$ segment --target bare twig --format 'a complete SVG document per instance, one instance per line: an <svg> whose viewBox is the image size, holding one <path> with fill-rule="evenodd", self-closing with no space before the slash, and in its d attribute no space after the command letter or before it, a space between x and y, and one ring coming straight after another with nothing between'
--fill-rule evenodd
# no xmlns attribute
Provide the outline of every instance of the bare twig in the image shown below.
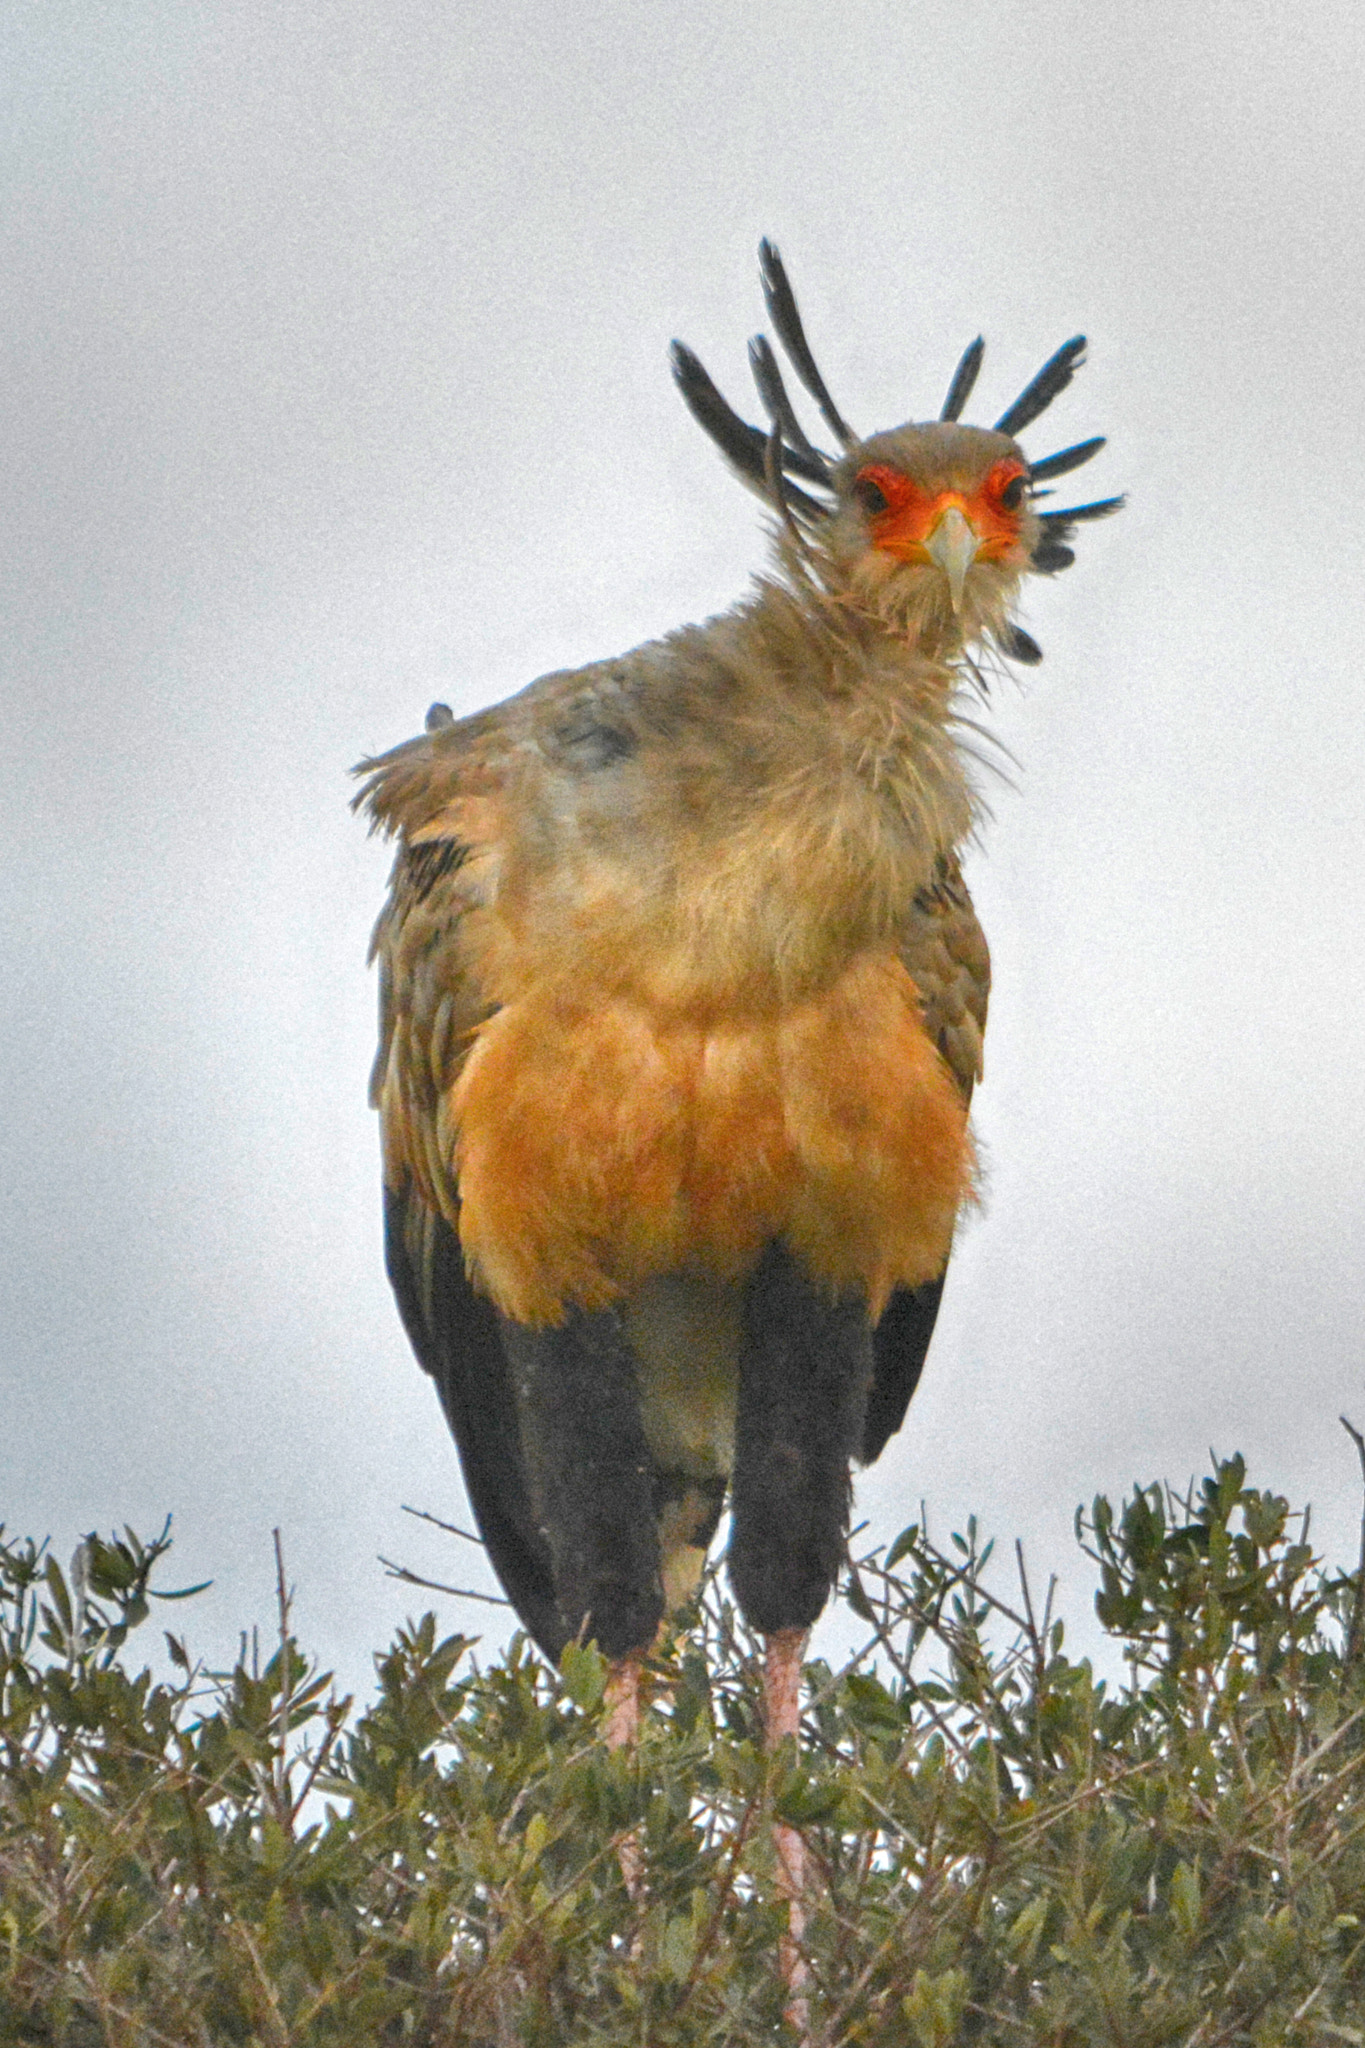
<svg viewBox="0 0 1365 2048"><path fill-rule="evenodd" d="M350 1711L353 1696L349 1695L339 1700L334 1696L330 1699L325 1710L327 1725L326 1732L316 1752L308 1761L308 1766L302 1785L293 1800L293 1814L295 1818L302 1811L318 1779L330 1762Z"/></svg>
<svg viewBox="0 0 1365 2048"><path fill-rule="evenodd" d="M293 1808L288 1752L293 1696L293 1663L290 1620L293 1595L286 1583L280 1528L273 1529L275 1561L280 1665L279 1697L276 1713L276 1755L274 1760L273 1789L277 1817L288 1834L292 1836Z"/></svg>
<svg viewBox="0 0 1365 2048"><path fill-rule="evenodd" d="M481 1549L485 1548L483 1540L477 1533L467 1530L460 1526L444 1520L429 1511L417 1509L404 1503L402 1511L415 1519L424 1521Z"/></svg>
<svg viewBox="0 0 1365 2048"><path fill-rule="evenodd" d="M433 1580L391 1560L381 1554L379 1560L389 1576L424 1589L496 1606L507 1607L511 1604L505 1597Z"/></svg>
<svg viewBox="0 0 1365 2048"><path fill-rule="evenodd" d="M270 2035L279 2048L289 2048L290 2033L282 2014L277 1990L266 1968L259 1949L247 1924L237 1914L229 1914L226 1924L229 1938L236 1941L246 1953L253 1974L264 1998L264 2008L258 2006Z"/></svg>
<svg viewBox="0 0 1365 2048"><path fill-rule="evenodd" d="M1349 1665L1359 1657L1365 1641L1365 1508L1363 1506L1360 1548L1351 1616L1348 1628L1343 1661ZM1362 1479L1365 1480L1365 1436L1342 1414L1339 1419L1356 1447L1362 1470Z"/></svg>

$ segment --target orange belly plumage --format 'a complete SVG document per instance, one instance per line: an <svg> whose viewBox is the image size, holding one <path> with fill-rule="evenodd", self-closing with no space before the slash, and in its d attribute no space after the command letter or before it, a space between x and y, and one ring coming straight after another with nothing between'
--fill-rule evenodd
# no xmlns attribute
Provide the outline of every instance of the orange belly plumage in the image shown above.
<svg viewBox="0 0 1365 2048"><path fill-rule="evenodd" d="M962 1097L924 1030L916 986L894 955L864 955L822 993L778 1010L745 1016L667 1015L624 997L587 1007L556 990L509 1002L482 1025L441 1119L454 1134L461 1242L474 1277L506 1314L528 1325L558 1324L571 1304L594 1310L623 1298L652 1276L685 1267L740 1278L772 1239L784 1239L832 1291L863 1293L875 1320L895 1287L919 1285L942 1271L973 1169Z"/></svg>

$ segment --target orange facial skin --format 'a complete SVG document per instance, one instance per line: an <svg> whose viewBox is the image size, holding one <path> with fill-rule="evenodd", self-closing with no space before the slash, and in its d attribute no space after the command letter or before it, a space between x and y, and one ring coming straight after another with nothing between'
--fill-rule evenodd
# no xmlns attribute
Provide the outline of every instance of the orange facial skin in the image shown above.
<svg viewBox="0 0 1365 2048"><path fill-rule="evenodd" d="M931 561L927 543L947 510L957 508L967 520L977 541L976 560L1006 559L1018 547L1027 473L1022 463L1007 457L994 464L977 490L926 492L902 472L884 464L869 464L859 472L854 490L867 513L872 545L904 562Z"/></svg>

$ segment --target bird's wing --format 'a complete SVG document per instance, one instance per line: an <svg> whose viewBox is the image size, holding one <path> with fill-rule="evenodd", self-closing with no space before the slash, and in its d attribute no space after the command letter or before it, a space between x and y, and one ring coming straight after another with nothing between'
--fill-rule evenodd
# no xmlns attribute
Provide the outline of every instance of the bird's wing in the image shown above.
<svg viewBox="0 0 1365 2048"><path fill-rule="evenodd" d="M480 985L469 929L487 895L499 856L498 802L508 774L507 732L486 720L445 727L362 767L368 779L360 797L380 826L398 835L398 849L390 892L373 937L380 979L380 1038L370 1091L381 1120L384 1154L386 1267L413 1350L435 1381L458 1449L470 1503L492 1565L525 1627L552 1659L562 1650L566 1634L553 1591L549 1554L529 1504L513 1390L495 1308L469 1282L458 1234L458 1198L441 1129L442 1106L463 1064L473 1033L492 1007Z"/></svg>
<svg viewBox="0 0 1365 2048"><path fill-rule="evenodd" d="M934 883L917 894L902 935L901 956L920 992L924 1007L924 1023L967 1104L981 1072L983 1042L990 983L990 960L986 942L957 862L944 860ZM901 1425L920 1376L937 1317L945 1275L914 1289L897 1289L874 1332L874 1380L868 1403L861 1456L864 1464L873 1462Z"/></svg>
<svg viewBox="0 0 1365 2048"><path fill-rule="evenodd" d="M511 1378L495 1308L469 1282L458 1237L443 1215L431 1209L410 1179L400 1186L385 1186L385 1264L413 1351L435 1381L458 1452L471 1508L491 1564L524 1627L552 1662L559 1658L569 1634L555 1596L549 1551L530 1505Z"/></svg>

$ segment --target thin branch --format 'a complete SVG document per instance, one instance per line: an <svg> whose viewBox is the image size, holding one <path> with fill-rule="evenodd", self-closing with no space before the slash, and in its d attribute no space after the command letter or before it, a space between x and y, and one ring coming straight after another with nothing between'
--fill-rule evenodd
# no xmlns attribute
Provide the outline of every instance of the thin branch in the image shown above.
<svg viewBox="0 0 1365 2048"><path fill-rule="evenodd" d="M485 1548L483 1540L478 1534L446 1521L426 1510L420 1510L408 1505L404 1504L401 1510L414 1518L428 1523L473 1545L481 1550Z"/></svg>
<svg viewBox="0 0 1365 2048"><path fill-rule="evenodd" d="M293 1665L290 1620L293 1595L286 1583L280 1528L276 1526L272 1532L276 1564L276 1585L280 1655L280 1687L277 1711L277 1752L274 1762L273 1786L277 1816L288 1834L292 1836L293 1804L289 1773L288 1743L290 1733L293 1696Z"/></svg>
<svg viewBox="0 0 1365 2048"><path fill-rule="evenodd" d="M293 1802L292 1812L295 1817L301 1812L319 1777L329 1765L353 1702L353 1696L349 1695L338 1701L334 1695L326 1707L327 1730L316 1752L309 1761L303 1783Z"/></svg>
<svg viewBox="0 0 1365 2048"><path fill-rule="evenodd" d="M1348 1629L1343 1661L1349 1666L1357 1660L1365 1643L1365 1506L1363 1506L1359 1557L1351 1617ZM1362 1480L1365 1481L1365 1436L1342 1414L1339 1419L1356 1446L1362 1472Z"/></svg>
<svg viewBox="0 0 1365 2048"><path fill-rule="evenodd" d="M267 2021L267 2028L280 2048L289 2048L290 2032L282 2015L278 1993L266 1969L259 1949L248 1926L237 1914L229 1912L226 1923L229 1936L245 1949L253 1974L264 1996L265 2004L262 2016Z"/></svg>
<svg viewBox="0 0 1365 2048"><path fill-rule="evenodd" d="M407 1567L396 1563L380 1554L379 1561L384 1565L387 1575L425 1589L501 1607L508 1607L512 1604L503 1596L492 1595L473 1589L456 1586L428 1578Z"/></svg>

